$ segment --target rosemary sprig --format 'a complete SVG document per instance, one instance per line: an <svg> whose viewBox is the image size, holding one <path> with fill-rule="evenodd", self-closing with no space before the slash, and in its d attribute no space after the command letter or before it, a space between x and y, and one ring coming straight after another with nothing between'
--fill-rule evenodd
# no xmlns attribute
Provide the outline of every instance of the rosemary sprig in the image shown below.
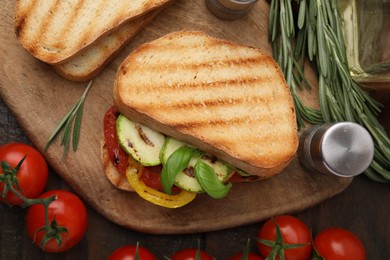
<svg viewBox="0 0 390 260"><path fill-rule="evenodd" d="M53 132L48 141L45 147L45 151L48 148L60 132L63 130L63 133L61 141L61 145L64 146L64 151L63 156L65 157L69 148L71 138L72 140L72 145L73 151L76 151L78 145L80 133L82 117L83 112L83 108L87 94L89 90L92 85L92 79L88 84L83 94L73 107L70 110L59 123ZM73 125L73 131L71 130Z"/></svg>
<svg viewBox="0 0 390 260"><path fill-rule="evenodd" d="M304 128L306 121L312 124L319 124L323 123L322 115L320 110L314 109L307 106L302 102L297 92L297 88L302 88L302 84L306 88L310 89L311 88L310 84L305 77L303 72L304 62L305 47L307 40L307 34L299 33L297 44L295 44L295 22L291 4L291 0L272 0L269 19L269 38L272 43L273 55L276 60L279 64L289 86L292 94L296 111L298 128L300 129ZM305 17L307 10L305 0L302 0L299 10L298 19L300 30L304 25ZM309 30L309 28L304 28L305 32Z"/></svg>
<svg viewBox="0 0 390 260"><path fill-rule="evenodd" d="M359 123L369 131L374 141L375 147L374 159L368 170L364 173L373 180L381 182L390 182L390 140L384 129L377 120L377 116L381 109L381 105L370 96L350 75L344 40L341 28L341 21L336 0L295 0L299 7L296 22L291 8L285 8L291 5L292 0L273 0L271 4L269 25L274 57L281 67L291 91L296 108L298 125L301 130L305 120L311 123L349 121ZM297 86L301 89L308 84L303 73L304 57L308 57L318 74L319 100L320 110L316 110L306 106L300 100L296 90ZM297 35L291 29L292 25L298 28ZM292 12L286 15L286 11Z"/></svg>

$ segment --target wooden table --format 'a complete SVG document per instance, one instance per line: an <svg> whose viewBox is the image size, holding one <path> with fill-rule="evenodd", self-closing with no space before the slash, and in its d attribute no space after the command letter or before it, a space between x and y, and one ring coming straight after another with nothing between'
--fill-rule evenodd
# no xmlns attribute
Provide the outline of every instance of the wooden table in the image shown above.
<svg viewBox="0 0 390 260"><path fill-rule="evenodd" d="M178 250L196 246L199 238L203 248L218 259L224 259L242 249L247 239L255 237L262 224L261 222L231 229L203 233L180 235L158 235L144 234L123 228L107 220L88 206L89 219L88 230L83 240L69 251L59 254L47 254L32 244L27 236L25 228L25 211L18 207L10 208L4 205L0 205L0 259L106 259L109 254L117 248L127 244L134 244L138 241L157 255L161 260L165 256L170 256ZM390 229L389 208L390 190L388 185L373 182L363 175L355 178L351 185L342 193L314 207L295 214L311 228L314 235L324 228L334 226L346 228L359 236L365 245L367 253L367 259L387 259L390 254ZM0 144L17 141L31 144L2 100L0 104ZM390 134L390 92L373 93L386 107L379 118ZM68 185L51 169L47 189L70 189ZM256 252L256 248L253 242L251 251Z"/></svg>
<svg viewBox="0 0 390 260"><path fill-rule="evenodd" d="M117 248L127 244L135 244L138 240L141 245L148 248L162 259L181 249L196 246L199 239L203 248L218 259L224 259L243 248L247 238L254 238L262 223L260 222L240 227L209 232L184 234L157 235L147 234L124 228L106 219L94 209L99 207L88 206L89 220L88 232L83 240L76 247L65 253L54 255L46 254L32 244L27 236L25 228L25 210L0 205L0 259L106 259L109 254ZM27 113L37 97L44 100L41 104L48 105L44 102L50 100L50 93L61 96L60 92L66 90L66 96L79 96L80 87L60 79L49 71L48 67L34 60L18 46L12 27L12 13L14 1L3 1L1 6L2 36L0 43L1 49L4 79L1 84L7 103L16 112L13 116L2 99L0 103L0 144L16 141L42 145L55 120L51 117L41 121L41 128L27 127L31 120ZM325 227L336 226L346 228L357 234L363 241L367 249L367 259L386 259L390 254L390 242L388 236L390 232L390 223L387 214L390 195L389 186L371 181L364 176L356 178L344 192L331 198L312 208L296 213L312 230L314 236ZM124 53L109 66L97 82L90 96L99 98L87 105L85 110L99 120L83 126L93 128L100 125L101 107L96 108L94 103L107 105L110 95L105 94L110 89L103 86L112 86L113 76L119 63L130 50L141 43L173 30L186 29L201 29L218 36L271 50L266 36L268 8L262 0L247 19L234 23L225 23L212 16L207 10L203 1L195 0L178 1L152 24L146 28L134 42L129 45ZM71 189L71 178L60 178L60 171L51 169L47 189ZM387 106L381 118L389 133L390 125L390 93L374 93ZM71 161L67 164L54 160L57 155L60 159L63 153L53 148L49 154L53 166L57 169L71 166ZM22 97L19 94L26 81L35 86L34 91ZM69 99L56 105L64 110L74 103ZM24 100L27 110L16 109ZM92 135L100 138L100 131L94 131ZM51 90L45 85L56 86ZM29 131L31 140L26 137ZM256 252L254 243L251 249ZM32 113L37 117L42 114ZM19 88L12 88L13 84ZM25 126L23 131L20 125ZM87 194L84 190L83 195Z"/></svg>

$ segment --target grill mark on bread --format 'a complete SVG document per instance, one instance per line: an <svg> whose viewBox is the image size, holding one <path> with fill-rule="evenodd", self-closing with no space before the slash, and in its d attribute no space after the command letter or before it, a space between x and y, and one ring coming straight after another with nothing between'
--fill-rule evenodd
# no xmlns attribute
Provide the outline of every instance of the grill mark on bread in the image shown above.
<svg viewBox="0 0 390 260"><path fill-rule="evenodd" d="M168 34L166 43L160 44L151 43L147 43L142 47L148 48L151 46L157 51L161 51L165 50L170 52L173 48L179 52L183 50L185 52L191 52L194 50L206 49L209 53L217 49L222 50L222 48L231 52L234 53L234 49L240 49L240 47L229 41L221 39L216 40L212 41L208 41L206 47L204 47L203 43L198 43L191 40L192 37L196 37L196 35L190 36L191 37L186 36L175 38L177 37L172 37ZM256 48L250 47L246 47L249 49L254 49ZM224 46L221 48L222 44ZM142 48L139 49L142 50Z"/></svg>
<svg viewBox="0 0 390 260"><path fill-rule="evenodd" d="M206 100L202 102L192 102L190 103L174 104L170 107L182 109L188 108L199 107L217 107L234 105L246 103L245 104L255 103L262 99L263 98L257 97L253 97L248 99L246 98L241 97L237 98L230 98L228 97L223 99L221 98L216 99L212 100Z"/></svg>
<svg viewBox="0 0 390 260"><path fill-rule="evenodd" d="M75 24L79 15L80 11L86 2L85 0L78 0L78 1L73 10L71 16L69 16L66 22L64 20L64 24L67 24L67 26L62 27L61 34L63 35L67 35L67 34ZM101 0L100 2L102 2Z"/></svg>
<svg viewBox="0 0 390 260"><path fill-rule="evenodd" d="M213 145L217 146L226 144L232 146L239 146L240 143L252 143L257 141L260 143L252 147L246 148L250 150L252 149L257 151L254 154L252 153L245 158L253 158L255 159L258 155L267 153L268 155L274 154L278 154L280 149L285 149L285 142L295 138L289 133L285 132L283 137L279 138L275 137L272 133L268 132L263 132L255 137L249 134L245 135L235 138L224 138L223 135L218 136L214 136L212 141ZM237 156L245 157L244 153ZM217 138L220 137L220 139Z"/></svg>
<svg viewBox="0 0 390 260"><path fill-rule="evenodd" d="M75 45L78 46L82 47L86 45L90 41L88 40L94 38L94 32L90 30L87 31L83 31L82 37L79 37L78 40ZM99 1L99 5L100 6L95 9L99 11L103 9L106 4L107 1ZM99 19L100 15L100 11L99 13L98 11L92 19ZM73 22L77 21L75 18ZM107 31L105 30L103 33L104 33ZM74 26L70 27L73 28L74 28ZM76 18L76 16L73 17Z"/></svg>
<svg viewBox="0 0 390 260"><path fill-rule="evenodd" d="M104 37L106 33L111 31L121 24L156 8L170 4L173 0L160 0L124 1L118 0L108 1L78 0L68 1L50 0L50 1L38 0L18 1L14 12L15 18L14 30L23 47L30 52L35 57L49 64L60 64L81 51L83 47L87 46L100 37ZM32 8L34 6L39 8Z"/></svg>
<svg viewBox="0 0 390 260"><path fill-rule="evenodd" d="M157 63L153 63L149 64L150 69L159 68L159 69L164 68L164 70L168 70L177 69L179 66L181 70L197 70L203 68L207 68L219 66L217 68L234 66L241 67L246 67L250 66L254 64L258 65L263 63L266 59L266 57L244 57L242 58L231 58L217 59L210 61L206 60L202 62L196 63L191 62L187 63L184 61L181 63L163 63L165 64Z"/></svg>
<svg viewBox="0 0 390 260"><path fill-rule="evenodd" d="M250 173L269 177L283 169L292 158L296 150L298 142L293 104L288 87L277 64L268 53L255 48L243 47L213 38L199 32L190 32L182 31L163 37L139 48L125 60L117 74L114 95L114 102L126 115L146 124L161 128L162 132L186 141L222 158L229 163Z"/></svg>
<svg viewBox="0 0 390 260"><path fill-rule="evenodd" d="M279 107L283 107L284 103L279 104L279 100L284 100L283 94L279 96L274 96L274 92L267 89L261 93L252 92L245 96L240 95L238 96L221 94L216 96L204 98L199 100L192 98L191 92L191 88L184 91L187 95L182 98L172 100L168 97L162 96L160 102L155 101L150 103L142 100L134 100L133 108L142 107L144 111L154 111L158 107L158 114L173 113L179 113L177 119L165 123L181 129L200 128L208 125L219 126L240 125L243 121L247 124L261 124L270 121L274 122L281 119L286 115L278 113L273 113L271 117L268 111L274 110L270 106ZM187 113L199 115L198 116L189 118L182 116ZM261 114L255 113L256 117L252 113L253 110L259 110L261 107L263 111ZM224 109L235 110L236 114L224 111ZM171 102L164 102L165 98ZM173 90L173 94L178 93ZM198 91L195 89L194 93Z"/></svg>
<svg viewBox="0 0 390 260"><path fill-rule="evenodd" d="M183 102L183 100L177 100L177 102L167 103L151 103L147 104L142 103L142 105L145 109L159 107L159 110L176 110L180 109L185 110L191 108L196 108L213 109L213 107L225 107L223 106L230 107L236 105L245 105L250 106L262 103L266 103L268 96L264 95L264 96L239 97L235 98L229 97L218 97L214 99L211 99L199 101L191 101Z"/></svg>
<svg viewBox="0 0 390 260"><path fill-rule="evenodd" d="M25 28L26 18L26 16L24 15L20 17L19 17L17 21L17 23L15 27L15 33L17 37L20 37L22 34Z"/></svg>
<svg viewBox="0 0 390 260"><path fill-rule="evenodd" d="M42 39L46 37L47 33L48 32L49 32L48 27L52 21L52 16L53 18L55 14L61 5L61 0L56 0L53 6L50 10L50 12L45 15L45 20L44 18L43 22L39 23L39 26L37 30L38 34L33 40L33 42L36 44L33 44L34 48L29 50L34 54L37 50L37 48L45 48L45 46L41 46L36 43L42 42Z"/></svg>
<svg viewBox="0 0 390 260"><path fill-rule="evenodd" d="M30 5L26 8L24 12L20 14L15 17L15 32L17 37L21 37L25 31L26 27L26 21L28 17L28 15L26 15L36 8L37 1L30 1L29 3Z"/></svg>
<svg viewBox="0 0 390 260"><path fill-rule="evenodd" d="M176 110L178 115L175 119L161 119L165 124L173 126L176 128L191 128L195 129L203 127L210 127L227 126L229 127L233 125L235 126L244 125L246 126L255 125L262 128L261 124L266 125L277 125L279 120L283 119L285 117L284 113L273 113L270 115L267 110L269 109L263 109L262 112L256 112L256 115L253 115L250 108L240 113L235 113L221 114L220 112L221 110L216 111L210 108L210 113L206 113L209 111L207 109L203 110L195 108L196 109L184 109ZM159 108L158 115L163 114L169 113L171 112L163 107ZM185 114L191 114L189 115L197 114L197 117L189 117Z"/></svg>
<svg viewBox="0 0 390 260"><path fill-rule="evenodd" d="M117 30L111 32L106 36L96 41L76 56L66 62L52 67L61 75L69 79L77 81L85 81L89 80L99 73L119 52L125 45L129 41L145 26L150 23L163 8L160 8L152 11L134 20L129 21Z"/></svg>
<svg viewBox="0 0 390 260"><path fill-rule="evenodd" d="M225 80L221 80L206 82L208 81L198 82L187 82L183 83L177 82L172 82L172 84L160 84L157 88L163 92L168 92L170 89L173 93L177 91L177 89L184 90L195 90L207 88L209 89L213 88L217 89L220 88L226 88L226 86L237 88L241 88L244 85L249 85L258 83L263 84L272 83L273 79L264 74L264 76L255 78L248 75L246 77L236 78L230 78ZM144 94L150 93L151 89L155 91L156 85L143 83L142 88L137 89L137 93L140 94L146 93ZM126 71L124 70L122 75L126 75ZM197 74L194 74L193 78L197 78ZM171 78L174 79L174 77Z"/></svg>
<svg viewBox="0 0 390 260"><path fill-rule="evenodd" d="M248 115L249 116L243 116L231 118L216 118L212 120L202 120L202 121L198 119L190 121L182 122L174 123L176 122L172 122L169 124L178 129L186 129L199 128L207 126L217 127L220 126L224 127L230 125L234 124L235 126L242 125L245 121L245 124L259 123L260 122L264 120L265 119L259 118L253 118Z"/></svg>
<svg viewBox="0 0 390 260"><path fill-rule="evenodd" d="M36 17L29 14L39 11L35 11L40 8L40 1L35 1L27 8L26 12L22 15L21 19L23 24L17 24L15 28L16 35L20 38L25 38L24 34L31 33L27 37L31 40L30 44L26 48L31 54L36 55L36 54L42 46L39 45L39 43L44 36L48 25L52 19L50 18L53 16L59 5L60 0L56 0L50 7L51 12L45 14L45 19L40 19L39 23L35 23L34 19L39 19ZM36 28L32 29L32 24L37 24ZM28 32L29 29L32 32Z"/></svg>
<svg viewBox="0 0 390 260"><path fill-rule="evenodd" d="M183 59L179 62L171 62L165 63L153 62L154 54L148 58L146 63L144 64L140 61L138 62L144 65L148 63L148 68L144 69L152 70L156 68L161 69L168 71L176 70L178 67L182 70L197 70L203 68L209 68L214 66L218 66L218 68L225 67L235 66L240 67L246 67L254 65L260 65L262 64L267 65L266 60L269 60L269 58L265 56L257 55L250 56L237 58L236 56L231 58L227 57L217 57L213 60L199 60L199 62L194 62L189 55L188 59ZM163 51L165 51L171 55L171 52L169 52L169 49L166 50L162 49L160 55L164 55ZM127 67L122 67L123 71L127 69ZM194 51L194 55L197 55L195 49ZM218 49L212 51L218 52ZM138 69L142 71L142 67ZM132 66L132 63L127 65ZM176 48L174 45L172 48ZM180 53L180 50L176 52ZM190 62L185 62L188 60Z"/></svg>
<svg viewBox="0 0 390 260"><path fill-rule="evenodd" d="M184 133L192 133L194 128L203 133L207 133L207 136L212 136L212 142L214 146L222 146L227 145L234 146L246 143L261 142L248 149L252 150L252 149L256 150L258 155L261 153L274 153L278 154L280 149L284 149L287 140L293 140L295 137L289 129L284 128L284 125L280 123L279 119L283 116L279 114L271 120L269 117L255 119L248 117L236 118L229 120L219 120L196 122L189 122L186 124L182 123L174 124L170 124L171 126ZM225 134L220 130L230 128L233 126L239 134L236 136L232 134L227 138ZM275 128L279 133L279 135L274 135ZM256 137L251 133L256 130ZM255 158L256 156L252 157L250 156L246 158ZM242 153L240 156L244 156Z"/></svg>

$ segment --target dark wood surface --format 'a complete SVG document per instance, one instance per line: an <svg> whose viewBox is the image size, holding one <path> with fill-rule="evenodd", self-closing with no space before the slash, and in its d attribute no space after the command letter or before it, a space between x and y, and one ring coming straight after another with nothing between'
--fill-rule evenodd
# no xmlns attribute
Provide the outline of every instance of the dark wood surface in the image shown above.
<svg viewBox="0 0 390 260"><path fill-rule="evenodd" d="M32 244L27 236L25 228L25 210L17 207L12 208L0 204L0 259L106 259L109 254L117 248L127 244L134 244L138 241L157 255L161 260L165 256L170 256L178 250L190 247L195 247L199 238L203 248L218 259L225 259L242 248L247 238L255 237L263 222L240 227L212 232L180 235L158 235L146 234L123 228L109 221L88 206L89 219L88 230L83 240L69 251L59 254L51 254L45 253ZM333 226L345 228L357 234L364 243L367 253L367 259L389 259L390 253L390 232L389 209L390 190L388 185L373 182L364 176L360 176L355 178L351 185L343 192L309 209L294 214L304 221L312 230L314 236L322 229ZM13 116L1 99L0 106L0 144L17 141L31 144ZM390 124L390 93L376 93L377 98L386 106L380 117L389 134ZM51 169L47 189L57 188L70 190L69 186ZM253 243L251 250L256 253L256 248Z"/></svg>
<svg viewBox="0 0 390 260"><path fill-rule="evenodd" d="M195 247L199 238L203 248L218 259L226 259L234 253L242 249L247 239L255 237L262 223L258 222L250 225L210 232L175 235L152 235L124 228L108 220L92 208L88 206L89 219L88 230L86 235L79 245L64 253L58 254L47 254L32 244L27 236L25 228L25 217L26 211L17 207L11 208L0 204L0 260L5 259L106 259L109 254L117 248L127 244L134 244L138 241L143 246L148 248L162 259L183 248ZM373 182L364 176L358 176L345 191L329 199L314 207L294 214L304 221L312 230L314 236L322 229L333 226L346 228L358 235L364 243L367 253L367 259L390 259L390 223L388 215L390 192L388 185ZM0 110L0 144L17 141L32 144L25 132L15 118L23 118L19 115L13 115L1 99ZM390 93L373 93L386 107L381 119L389 134L390 120ZM47 189L70 189L72 187L51 168ZM175 24L175 29L187 26L203 28L208 20L202 19L202 23L194 23L187 15L182 17L187 22ZM184 7L187 3L198 5L201 1L179 1L176 8ZM155 26L148 27L148 33L161 31L159 26L163 23L155 23ZM252 40L259 45L261 39L254 39L250 36L240 39L243 43ZM217 30L213 28L215 34L223 35L228 25ZM6 12L4 20L9 20L10 14ZM0 41L12 41L11 35L9 39L1 38ZM10 61L1 60L2 64L10 64ZM256 248L253 242L251 250L256 252ZM259 26L260 31L265 31L266 27ZM261 8L254 10L260 14ZM37 72L36 77L42 77ZM27 69L15 67L13 69ZM108 74L115 73L109 70ZM78 91L74 96L79 96ZM38 133L33 137L37 138ZM10 3L4 1L6 5ZM259 38L261 34L256 34ZM33 65L30 69L34 69ZM212 221L220 221L216 219Z"/></svg>

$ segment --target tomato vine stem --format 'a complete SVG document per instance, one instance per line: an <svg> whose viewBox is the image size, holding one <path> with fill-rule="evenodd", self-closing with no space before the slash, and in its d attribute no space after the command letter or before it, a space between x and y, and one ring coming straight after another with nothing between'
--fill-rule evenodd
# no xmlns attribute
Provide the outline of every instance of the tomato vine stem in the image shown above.
<svg viewBox="0 0 390 260"><path fill-rule="evenodd" d="M41 231L45 231L45 234L41 242L41 247L43 250L48 240L55 239L58 245L61 246L62 240L61 233L68 233L66 227L58 226L56 222L54 217L53 221L49 221L49 205L58 198L57 196L53 196L45 198L27 198L22 194L18 184L17 174L27 155L25 155L21 160L16 167L12 167L6 160L1 161L2 174L0 174L0 182L4 183L4 188L1 197L6 201L6 197L9 191L13 192L16 196L20 198L23 202L19 207L25 208L29 207L33 205L40 204L44 207L45 217L45 225L36 231L34 237L35 242L35 235Z"/></svg>
<svg viewBox="0 0 390 260"><path fill-rule="evenodd" d="M284 242L283 235L278 223L273 219L275 218L271 218L275 226L275 241L263 239L257 239L258 242L262 244L271 248L271 252L269 254L266 258L266 260L273 260L277 259L278 256L280 260L285 260L285 250L297 248L307 246L308 244L303 243L302 245L301 243L295 244L288 244Z"/></svg>

